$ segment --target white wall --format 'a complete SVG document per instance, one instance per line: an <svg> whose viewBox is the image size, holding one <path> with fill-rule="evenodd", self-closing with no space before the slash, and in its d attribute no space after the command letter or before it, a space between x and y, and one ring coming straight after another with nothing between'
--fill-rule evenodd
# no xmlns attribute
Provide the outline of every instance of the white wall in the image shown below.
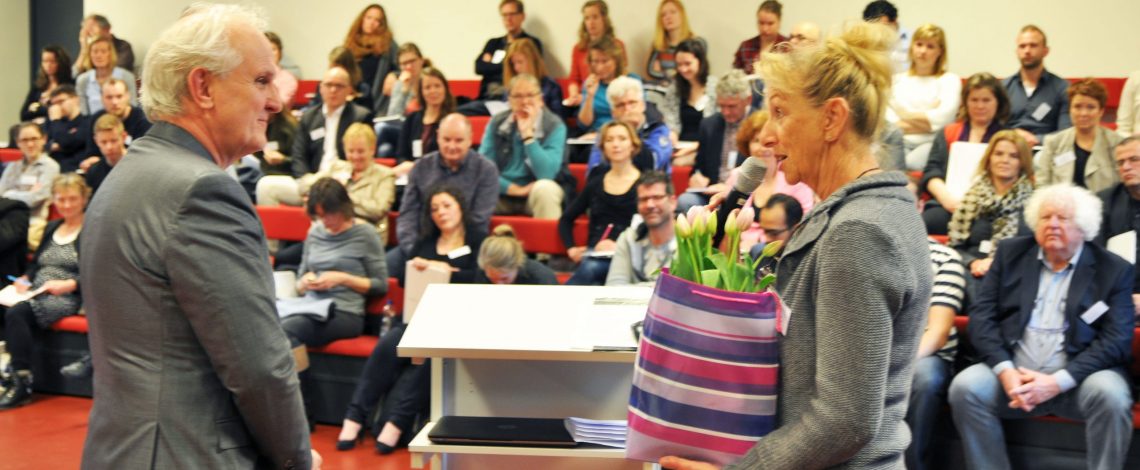
<svg viewBox="0 0 1140 470"><path fill-rule="evenodd" d="M1140 68L1140 2L1133 0L1103 0L1081 4L1068 0L896 0L903 25L911 28L925 22L935 22L948 32L950 69L963 76L985 70L1002 77L1018 69L1013 45L1017 30L1025 23L1035 23L1047 32L1052 51L1045 64L1061 76L1126 76L1129 71ZM414 41L451 78L474 78L473 61L487 38L503 34L497 11L498 0L442 0L394 1L383 1L398 42ZM303 67L305 79L319 78L328 51L341 42L352 19L368 1L255 0L270 12L271 27L282 36L287 54ZM686 2L692 28L709 41L712 73L724 73L739 42L756 34L754 14L760 0L690 0ZM102 13L110 17L117 35L131 41L140 60L147 46L189 1L86 0L85 13ZM580 0L531 0L527 2L528 19L525 28L545 41L548 65L556 75L565 75L580 20ZM619 37L626 42L635 71L643 71L655 22L656 0L610 0L611 12ZM861 15L865 0L785 0L783 29L785 33L798 21L811 20L829 28Z"/></svg>
<svg viewBox="0 0 1140 470"><path fill-rule="evenodd" d="M30 86L27 80L29 76L30 24L30 11L28 2L11 2L0 16L0 43L5 46L0 48L0 63L6 64L5 79L0 81L0 141L8 141L8 128L18 123L19 115L18 111L21 106Z"/></svg>

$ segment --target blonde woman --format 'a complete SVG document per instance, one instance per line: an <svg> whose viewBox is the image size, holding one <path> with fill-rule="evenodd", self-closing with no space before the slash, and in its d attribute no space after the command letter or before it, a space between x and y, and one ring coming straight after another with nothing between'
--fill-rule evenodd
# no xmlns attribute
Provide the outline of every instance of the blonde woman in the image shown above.
<svg viewBox="0 0 1140 470"><path fill-rule="evenodd" d="M907 72L896 74L893 78L891 99L886 119L901 129L904 135L904 147L907 152L906 162L908 170L918 170L924 167L930 152L930 145L934 139L936 131L953 122L959 109L961 88L961 80L957 75L947 71L947 43L944 31L936 25L925 24L918 27L913 34L909 51L910 67Z"/></svg>
<svg viewBox="0 0 1140 470"><path fill-rule="evenodd" d="M474 283L479 284L549 285L558 285L555 273L545 265L527 257L521 241L517 237L512 227L506 223L495 227L490 235L484 239L480 248L477 262L480 269L476 273Z"/></svg>
<svg viewBox="0 0 1140 470"><path fill-rule="evenodd" d="M683 3L679 0L662 0L658 7L657 14L656 28L647 66L647 75L652 82L663 84L672 82L677 71L676 49L681 42L688 40L694 40L699 42L702 50L707 51L707 42L691 31Z"/></svg>

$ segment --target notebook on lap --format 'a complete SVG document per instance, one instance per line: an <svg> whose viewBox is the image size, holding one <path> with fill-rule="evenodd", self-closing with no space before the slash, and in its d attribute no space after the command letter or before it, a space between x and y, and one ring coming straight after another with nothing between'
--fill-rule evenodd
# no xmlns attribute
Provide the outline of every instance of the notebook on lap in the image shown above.
<svg viewBox="0 0 1140 470"><path fill-rule="evenodd" d="M427 436L433 442L439 444L484 445L539 447L575 447L576 443L566 428L563 419L531 418L444 416L437 422Z"/></svg>

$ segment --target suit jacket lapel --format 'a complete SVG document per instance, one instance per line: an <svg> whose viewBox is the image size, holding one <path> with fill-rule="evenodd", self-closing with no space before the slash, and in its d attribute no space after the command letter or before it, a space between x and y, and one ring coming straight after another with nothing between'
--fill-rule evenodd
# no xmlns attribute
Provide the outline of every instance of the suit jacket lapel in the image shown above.
<svg viewBox="0 0 1140 470"><path fill-rule="evenodd" d="M1037 256L1039 248L1027 251L1017 272L1022 276L1021 282L1017 284L1021 292L1021 299L1019 313L1020 316L1019 321L1022 330L1026 327L1031 317L1036 302L1041 274L1042 263Z"/></svg>
<svg viewBox="0 0 1140 470"><path fill-rule="evenodd" d="M1070 323L1077 320L1078 310L1083 294L1087 291L1092 280L1095 274L1095 260L1089 248L1085 247L1084 251L1079 259L1071 280L1064 310L1065 317Z"/></svg>

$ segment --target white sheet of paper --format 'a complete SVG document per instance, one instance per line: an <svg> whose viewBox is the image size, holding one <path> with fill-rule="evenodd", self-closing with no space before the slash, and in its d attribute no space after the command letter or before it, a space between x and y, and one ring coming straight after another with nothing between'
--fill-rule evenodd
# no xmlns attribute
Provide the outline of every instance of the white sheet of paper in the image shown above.
<svg viewBox="0 0 1140 470"><path fill-rule="evenodd" d="M508 103L504 101L488 100L483 102L491 117L504 111L508 111L510 109Z"/></svg>
<svg viewBox="0 0 1140 470"><path fill-rule="evenodd" d="M409 178L408 174L406 174L401 176L396 179L395 184L398 186L406 186L408 183Z"/></svg>
<svg viewBox="0 0 1140 470"><path fill-rule="evenodd" d="M574 138L567 139L566 143L569 145L594 145L596 141L596 135L590 134L591 135Z"/></svg>
<svg viewBox="0 0 1140 470"><path fill-rule="evenodd" d="M279 299L294 298L298 297L296 289L296 274L292 271L276 271L273 273L275 288L275 297Z"/></svg>
<svg viewBox="0 0 1140 470"><path fill-rule="evenodd" d="M403 319L405 323L409 323L428 285L433 284L449 284L451 272L433 265L421 271L412 266L413 260L406 261Z"/></svg>
<svg viewBox="0 0 1140 470"><path fill-rule="evenodd" d="M35 290L28 291L22 294L16 291L16 288L14 284L10 284L10 285L0 290L0 305L7 307L11 307L18 303L28 300L44 292L46 290L42 287Z"/></svg>
<svg viewBox="0 0 1140 470"><path fill-rule="evenodd" d="M647 296L643 298L605 297L587 299L578 307L576 317L573 348L585 350L607 349L636 351L638 341L633 337L632 324L644 320L648 307L648 296L652 292L646 292Z"/></svg>
<svg viewBox="0 0 1140 470"><path fill-rule="evenodd" d="M423 143L422 139L416 139L411 142L411 150L413 158L419 159L423 154Z"/></svg>
<svg viewBox="0 0 1140 470"><path fill-rule="evenodd" d="M1032 116L1035 120L1040 121L1044 119L1052 109L1050 105L1046 103L1042 103L1033 111Z"/></svg>
<svg viewBox="0 0 1140 470"><path fill-rule="evenodd" d="M1136 253L1137 235L1135 231L1128 231L1112 237L1107 240L1107 249L1111 252L1123 258L1133 264L1136 264Z"/></svg>
<svg viewBox="0 0 1140 470"><path fill-rule="evenodd" d="M955 142L950 145L946 177L946 183L947 189L951 196L960 199L964 196L973 181L978 166L988 145L979 143Z"/></svg>

